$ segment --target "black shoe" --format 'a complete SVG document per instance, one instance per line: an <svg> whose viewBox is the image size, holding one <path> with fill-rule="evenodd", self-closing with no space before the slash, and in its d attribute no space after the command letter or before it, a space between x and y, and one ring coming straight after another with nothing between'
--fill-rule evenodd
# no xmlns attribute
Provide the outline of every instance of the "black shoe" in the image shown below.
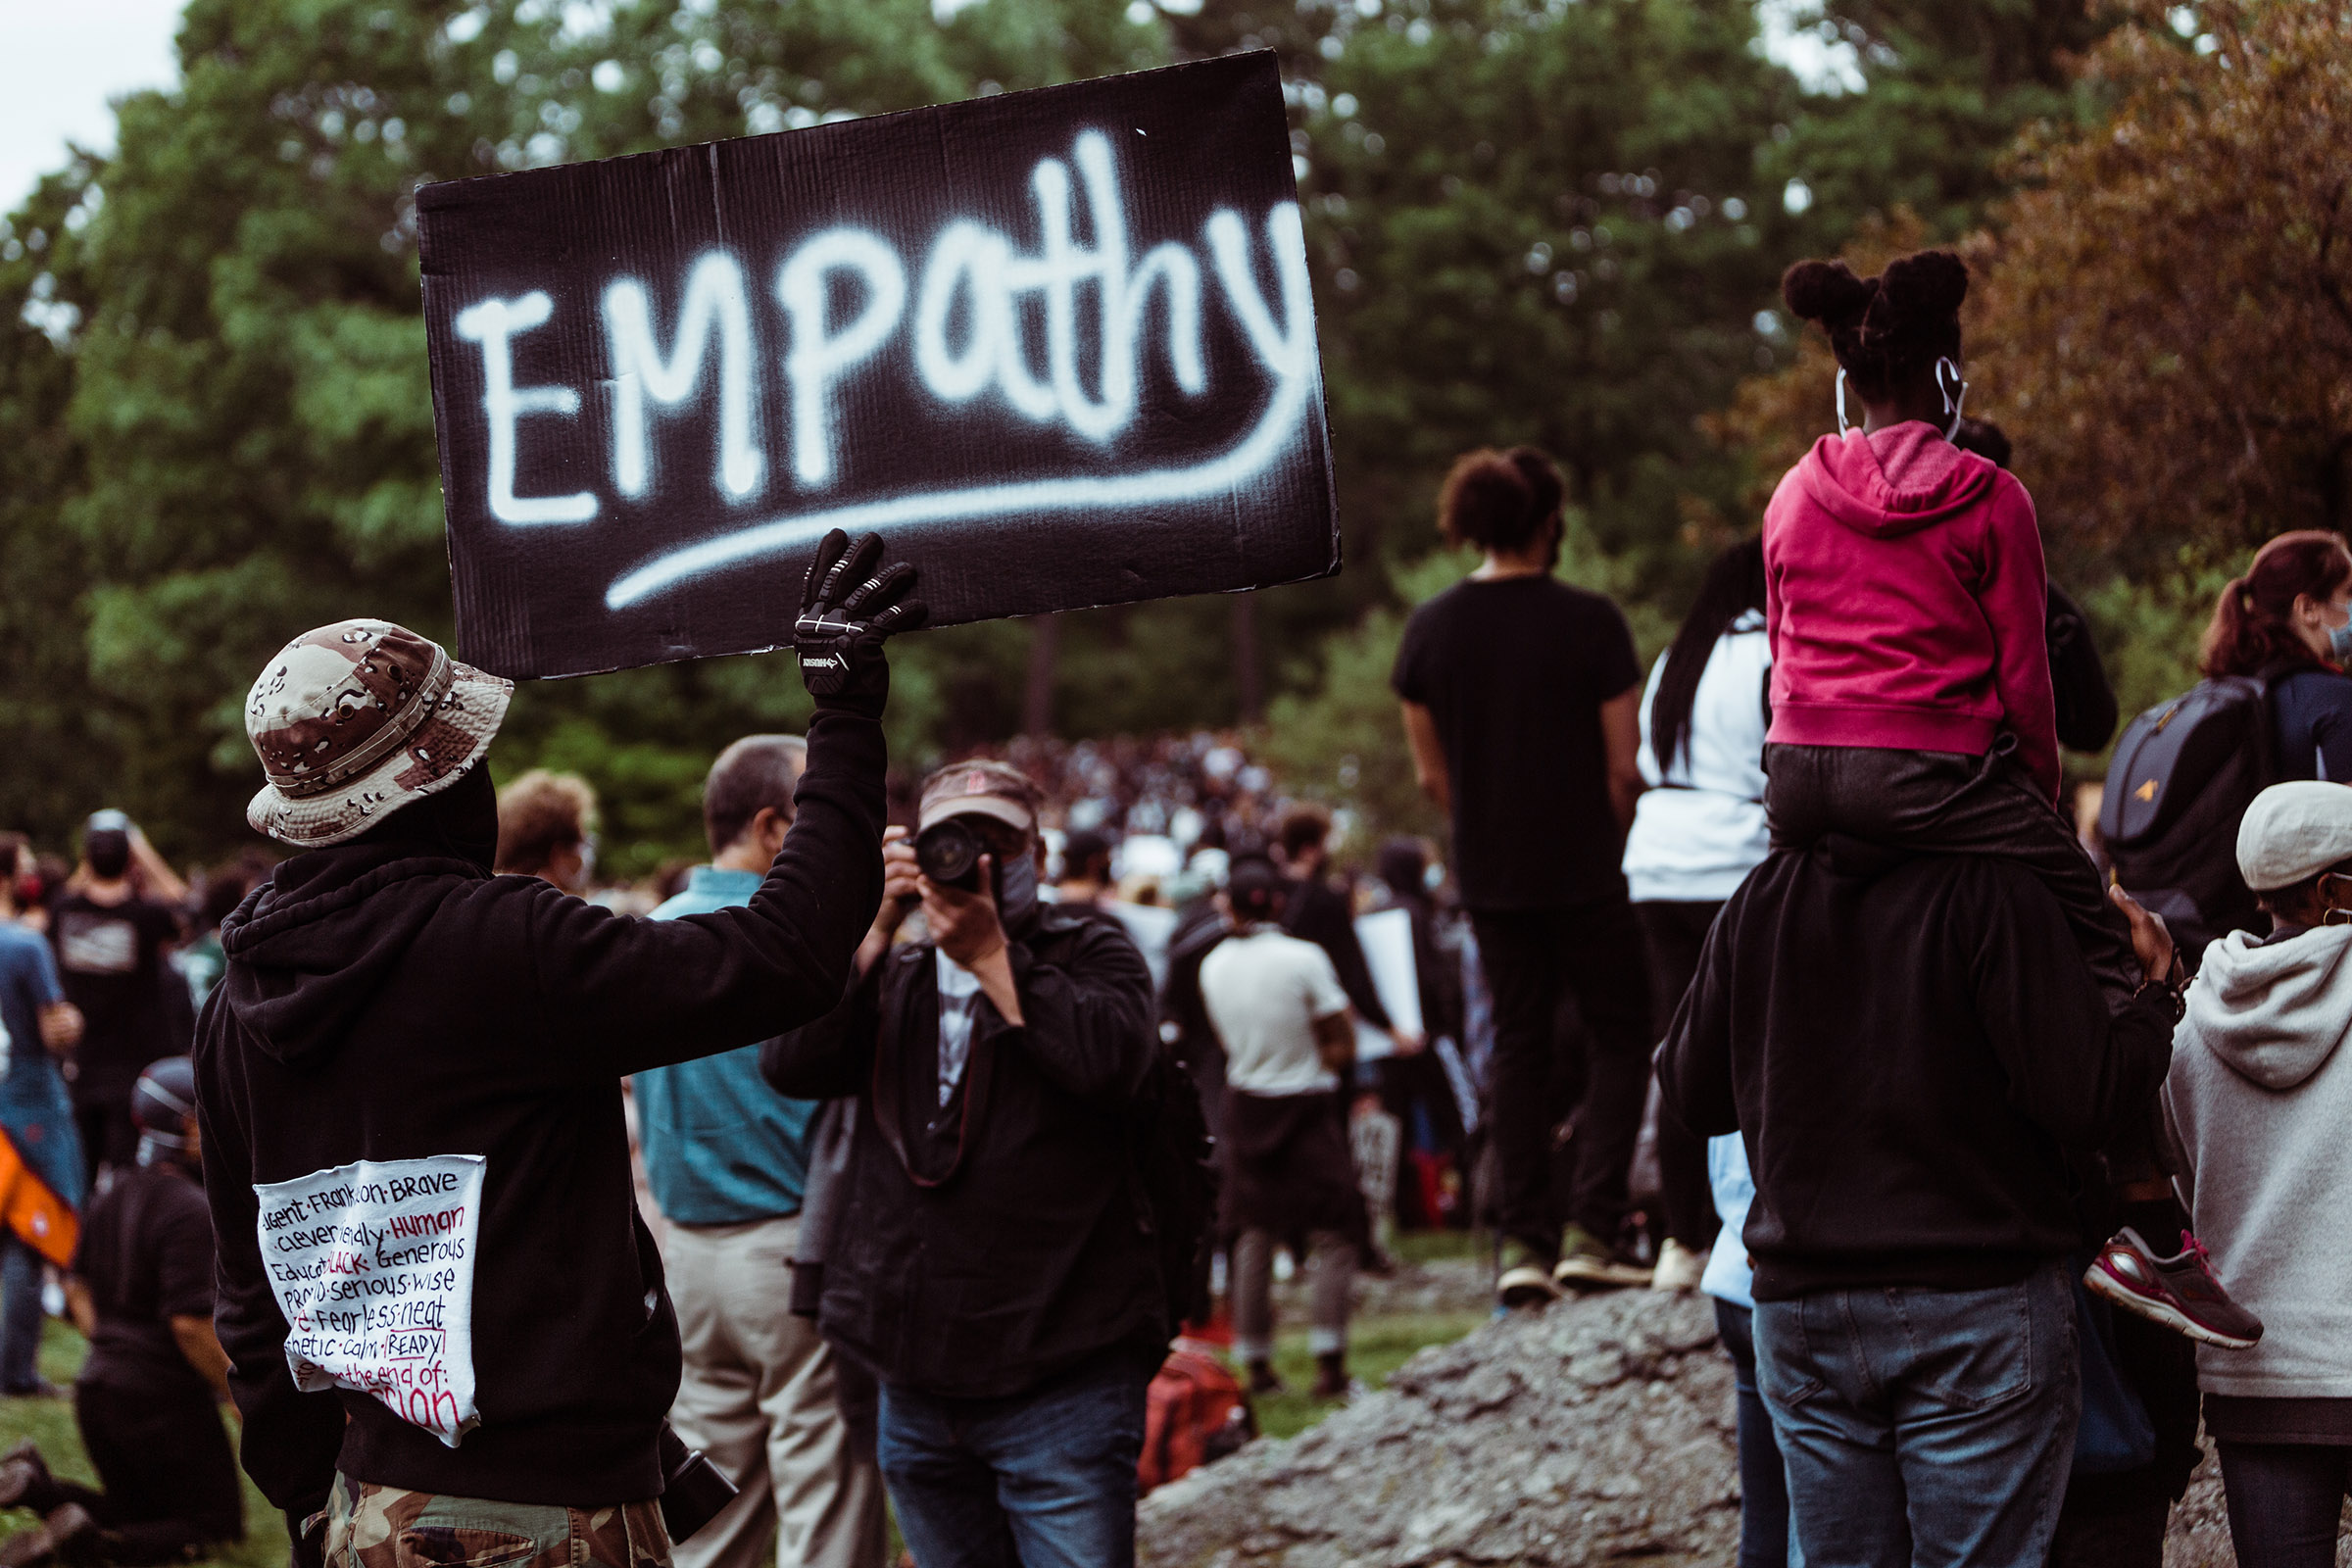
<svg viewBox="0 0 2352 1568"><path fill-rule="evenodd" d="M1558 1298L1561 1294L1552 1277L1556 1258L1516 1238L1506 1236L1499 1247L1495 1290L1498 1302L1507 1309L1544 1305Z"/></svg>
<svg viewBox="0 0 2352 1568"><path fill-rule="evenodd" d="M1253 1360L1247 1363L1248 1392L1254 1396L1272 1396L1288 1393L1288 1387L1274 1372L1268 1360ZM0 1564L0 1568L6 1568L6 1564Z"/></svg>
<svg viewBox="0 0 2352 1568"><path fill-rule="evenodd" d="M34 1441L26 1438L0 1454L0 1507L25 1507L44 1513L59 1503L56 1485Z"/></svg>
<svg viewBox="0 0 2352 1568"><path fill-rule="evenodd" d="M20 1398L35 1398L66 1399L71 1396L71 1390L37 1376L32 1383L24 1386L0 1389L0 1396Z"/></svg>
<svg viewBox="0 0 2352 1568"><path fill-rule="evenodd" d="M1653 1271L1623 1262L1613 1250L1580 1227L1572 1224L1564 1228L1561 1250L1552 1274L1553 1282L1563 1291L1581 1292L1626 1288L1647 1288L1653 1284Z"/></svg>
<svg viewBox="0 0 2352 1568"><path fill-rule="evenodd" d="M65 1557L74 1558L76 1546L86 1548L98 1533L93 1519L79 1504L67 1503L46 1513L41 1524L0 1542L0 1568L30 1568Z"/></svg>
<svg viewBox="0 0 2352 1568"><path fill-rule="evenodd" d="M1350 1380L1345 1368L1345 1351L1321 1352L1316 1358L1318 1369L1317 1379L1310 1392L1310 1396L1319 1400L1344 1400L1349 1397L1351 1390Z"/></svg>

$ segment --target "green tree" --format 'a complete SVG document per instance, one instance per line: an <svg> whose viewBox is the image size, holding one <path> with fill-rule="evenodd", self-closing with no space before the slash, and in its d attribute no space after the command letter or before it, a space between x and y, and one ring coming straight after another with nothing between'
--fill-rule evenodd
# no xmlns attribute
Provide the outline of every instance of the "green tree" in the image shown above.
<svg viewBox="0 0 2352 1568"><path fill-rule="evenodd" d="M1788 164L1814 200L1844 216L1906 209L1923 220L1930 239L1952 240L1972 230L2010 185L2001 161L2022 126L2041 122L2087 123L2095 120L2101 96L2079 75L2082 59L2118 21L2114 6L2094 0L1827 0L1815 28L1823 40L1845 46L1865 85L1861 92L1820 97L1791 126Z"/></svg>
<svg viewBox="0 0 2352 1568"><path fill-rule="evenodd" d="M446 638L449 597L415 247L413 191L434 179L697 141L1131 68L1159 59L1160 38L1108 0L997 0L937 24L926 0L805 0L789 7L644 4L385 4L378 0L191 0L179 34L182 85L123 103L115 157L53 181L9 234L0 284L52 330L16 329L1 347L12 471L25 482L7 515L9 556L46 600L0 630L40 644L3 676L7 715L41 752L81 754L60 788L8 801L20 819L52 835L100 798L133 804L172 852L207 852L233 841L254 773L241 735L241 692L273 647L305 626L358 612L392 616ZM527 688L516 704L503 761L594 761L623 869L693 844L693 789L714 746L746 728L795 722L807 709L786 664L770 662L717 662ZM893 720L910 746L939 714L921 653L906 659Z"/></svg>
<svg viewBox="0 0 2352 1568"><path fill-rule="evenodd" d="M1697 431L1693 420L1778 353L1753 320L1787 261L1820 232L1780 203L1771 128L1803 109L1794 80L1756 53L1753 9L1739 0L1624 0L1548 4L1507 0L1408 0L1336 12L1315 51L1320 74L1300 88L1299 131L1341 483L1351 516L1389 551L1412 558L1427 548L1435 484L1452 456L1473 445L1534 443L1556 454L1602 548L1635 556L1647 576L1679 564L1686 524L1708 521L1730 497L1737 470Z"/></svg>
<svg viewBox="0 0 2352 1568"><path fill-rule="evenodd" d="M754 7L710 0L191 0L181 31L182 86L122 105L116 157L65 170L0 237L0 436L6 436L0 705L11 745L56 764L0 788L0 810L53 838L100 799L136 808L174 854L231 843L251 780L237 704L254 668L292 630L364 609L447 636L449 597L418 303L412 194L424 181L774 129L1264 43L1282 54L1301 165L1348 558L1360 568L1423 557L1436 480L1463 447L1531 440L1558 453L1613 588L1669 604L1698 560L1743 520L1744 460L1698 431L1742 375L1788 363L1791 339L1767 310L1782 266L1834 243L1895 175L1852 159L1897 133L1958 161L2012 121L2075 35L2059 25L2020 69L2001 52L2066 8L2018 0L1837 9L1868 33L1869 93L1813 97L1759 54L1748 0L1217 0L1174 18L1120 0L984 0L940 23L927 0L807 0ZM694 846L694 786L713 746L744 729L795 723L806 710L796 681L775 660L709 662L526 688L501 758L581 767L605 787L612 862L626 870ZM1072 733L1229 720L1237 709L1230 602L1211 598L1063 616L1054 720ZM900 757L1006 733L1019 722L1030 631L1010 622L932 633L905 644L893 722ZM1298 694L1324 678L1319 640L1393 598L1386 570L1253 596L1267 683ZM1910 125L1901 82L1975 70L1999 112ZM1819 189L1809 207L1783 198L1792 173ZM1990 20L1978 44L1941 13ZM1975 174L1934 182L1973 201Z"/></svg>

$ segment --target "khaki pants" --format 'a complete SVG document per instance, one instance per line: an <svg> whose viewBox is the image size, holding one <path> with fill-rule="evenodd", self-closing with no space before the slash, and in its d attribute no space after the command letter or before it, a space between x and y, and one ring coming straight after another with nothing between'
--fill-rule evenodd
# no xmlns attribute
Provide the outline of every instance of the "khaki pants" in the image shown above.
<svg viewBox="0 0 2352 1568"><path fill-rule="evenodd" d="M778 1568L882 1568L886 1546L883 1489L872 1454L857 1455L836 1404L831 1353L808 1321L786 1310L797 1216L724 1226L670 1225L662 1250L683 1345L683 1380L670 1416L677 1433L744 1490L712 1522L674 1548L676 1568L759 1568L772 1529Z"/></svg>

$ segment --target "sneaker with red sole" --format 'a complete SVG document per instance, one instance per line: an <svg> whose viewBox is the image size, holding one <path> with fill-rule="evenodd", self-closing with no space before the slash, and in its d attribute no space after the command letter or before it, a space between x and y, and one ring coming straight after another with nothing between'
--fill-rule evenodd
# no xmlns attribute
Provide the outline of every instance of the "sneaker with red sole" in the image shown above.
<svg viewBox="0 0 2352 1568"><path fill-rule="evenodd" d="M2261 1321L2231 1298L2213 1273L2205 1248L2187 1231L2181 1233L2182 1250L2171 1258L2160 1257L2132 1228L2125 1227L2104 1245L2084 1276L2085 1287L2127 1311L2164 1325L2201 1343L2236 1349L2252 1348L2264 1334Z"/></svg>

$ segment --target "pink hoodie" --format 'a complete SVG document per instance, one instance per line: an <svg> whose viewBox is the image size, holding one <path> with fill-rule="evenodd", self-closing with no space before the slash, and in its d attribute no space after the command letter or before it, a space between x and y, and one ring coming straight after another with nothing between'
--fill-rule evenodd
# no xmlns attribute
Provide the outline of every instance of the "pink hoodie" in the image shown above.
<svg viewBox="0 0 2352 1568"><path fill-rule="evenodd" d="M1772 743L1984 754L2003 728L2017 735L2020 761L2054 800L2061 778L2045 635L2046 592L2043 558L2033 503L2020 481L1982 457L1959 450L1925 422L1908 421L1874 432L1823 437L1784 478L1765 513L1764 539L1772 660Z"/></svg>

